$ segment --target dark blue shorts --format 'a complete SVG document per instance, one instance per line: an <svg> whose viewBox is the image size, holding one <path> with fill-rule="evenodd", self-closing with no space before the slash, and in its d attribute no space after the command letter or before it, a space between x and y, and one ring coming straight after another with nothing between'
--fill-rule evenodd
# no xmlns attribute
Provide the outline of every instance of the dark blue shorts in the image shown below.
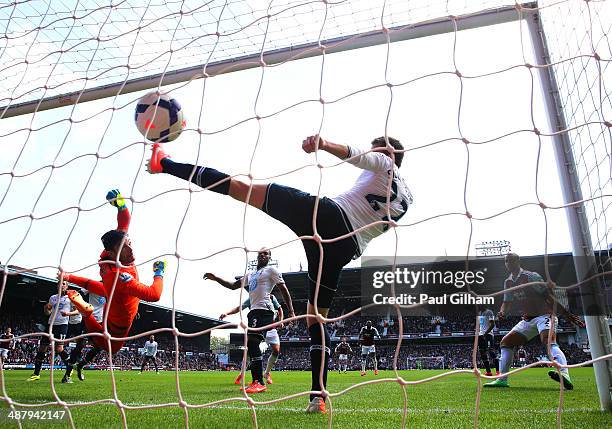
<svg viewBox="0 0 612 429"><path fill-rule="evenodd" d="M66 337L68 330L68 324L62 324L58 325L52 325L52 334L56 340L58 339L62 340L66 339ZM48 336L42 336L40 342L41 345L50 345L50 340ZM66 345L63 343L57 343L55 344Z"/></svg>
<svg viewBox="0 0 612 429"><path fill-rule="evenodd" d="M329 308L337 288L342 268L360 251L355 237L352 235L337 241L322 244L323 256L318 245L313 239L302 239L308 263L309 295L309 302L314 304L316 299L317 306L323 308ZM269 184L262 210L269 215L286 225L298 236L314 236L313 223L313 216L316 200L315 196L291 187L274 184ZM316 223L317 231L323 239L333 239L353 232L351 225L342 209L331 199L322 196L319 200ZM322 257L323 261L318 297L315 296L319 264Z"/></svg>
<svg viewBox="0 0 612 429"><path fill-rule="evenodd" d="M483 335L479 335L478 340L478 347L483 350L496 348L495 347L495 339L493 333L488 333L490 334Z"/></svg>

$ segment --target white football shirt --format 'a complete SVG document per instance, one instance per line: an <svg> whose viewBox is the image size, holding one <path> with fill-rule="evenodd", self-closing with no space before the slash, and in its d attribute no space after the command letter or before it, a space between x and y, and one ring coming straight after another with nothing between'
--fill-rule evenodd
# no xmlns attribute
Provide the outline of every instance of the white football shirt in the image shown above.
<svg viewBox="0 0 612 429"><path fill-rule="evenodd" d="M147 341L145 344L145 354L148 356L155 356L157 352L158 344L156 341L150 342L152 341Z"/></svg>
<svg viewBox="0 0 612 429"><path fill-rule="evenodd" d="M74 315L69 316L69 324L80 324L82 321L82 316L80 312L79 312ZM71 311L73 311L75 309L71 304Z"/></svg>
<svg viewBox="0 0 612 429"><path fill-rule="evenodd" d="M271 298L271 293L275 286L280 283L284 283L281 273L274 267L270 266L266 266L256 271L248 274L247 285L249 293L250 307L251 310L262 309L274 311L274 305Z"/></svg>
<svg viewBox="0 0 612 429"><path fill-rule="evenodd" d="M52 306L51 312L48 321L49 325L59 325L68 324L69 317L65 316L62 316L61 311L70 312L71 306L69 298L65 295L59 297L56 293L49 298L49 302ZM53 318L56 307L58 307L57 312L55 319Z"/></svg>
<svg viewBox="0 0 612 429"><path fill-rule="evenodd" d="M487 331L489 326L489 322L495 320L495 316L492 310L488 309L484 311L483 311L481 315L479 317L479 324L480 326L479 335L484 335L486 331Z"/></svg>
<svg viewBox="0 0 612 429"><path fill-rule="evenodd" d="M349 146L349 156L347 162L364 170L351 189L342 194L332 198L344 211L353 229L357 230L379 220L393 220L397 221L405 214L413 200L412 194L404 181L401 177L397 168L390 157L380 152L369 152ZM386 224L378 224L367 227L356 233L355 237L359 246L359 254L355 255L355 259L362 254L370 241L384 232L390 227ZM390 194L387 200L387 193L390 188ZM391 219L387 218L390 213Z"/></svg>
<svg viewBox="0 0 612 429"><path fill-rule="evenodd" d="M93 315L96 321L101 322L103 318L103 312L104 306L106 302L106 297L102 296L89 292L88 302L93 305L94 310L93 311Z"/></svg>

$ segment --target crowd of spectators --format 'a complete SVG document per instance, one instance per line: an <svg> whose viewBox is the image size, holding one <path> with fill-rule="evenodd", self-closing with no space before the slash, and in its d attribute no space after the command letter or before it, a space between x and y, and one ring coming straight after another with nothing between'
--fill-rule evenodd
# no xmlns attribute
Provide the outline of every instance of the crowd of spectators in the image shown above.
<svg viewBox="0 0 612 429"><path fill-rule="evenodd" d="M444 336L459 332L470 334L474 333L476 329L476 318L467 316L431 316L407 317L402 318L403 325L402 330L403 334L425 334L429 336L433 334ZM400 329L398 318L376 318L356 315L352 315L346 318L330 323L328 329L332 337L357 336L367 320L372 320L381 337L398 337ZM294 337L309 337L305 321L301 319L291 326L286 327L280 331L281 337L289 338ZM495 321L494 333L504 330L508 331L519 322L520 317L514 316ZM570 327L564 319L559 319L560 328L566 328Z"/></svg>
<svg viewBox="0 0 612 429"><path fill-rule="evenodd" d="M443 357L445 368L468 368L472 366L472 348L470 344L430 345L421 345L406 344L401 347L397 362L400 369L408 369L422 357L428 358ZM443 336L458 332L473 333L477 322L471 317L449 316L424 316L422 317L402 317L403 333L428 337L439 335ZM360 364L360 345L354 341L366 320L372 320L380 333L382 339L391 339L399 334L399 320L392 318L373 318L357 315L353 315L327 325L332 338L353 337L352 345L354 352L351 358L352 368L358 368ZM178 365L180 370L212 370L220 368L216 355L208 351L198 349L197 345L188 339L180 338L178 354ZM287 370L307 370L310 366L308 348L288 342L283 348L276 368ZM142 348L147 338L143 337L126 343L124 348L113 357L113 365L122 369L139 368L142 362ZM34 336L16 340L10 352L6 363L32 365L40 337ZM0 320L0 329L3 333L10 326L15 336L40 331L40 327L27 315L6 311ZM175 369L177 358L174 336L164 333L156 336L159 351L157 355L159 369ZM308 338L305 320L302 319L278 331L282 339L299 338L304 340ZM379 344L377 350L380 368L391 368L395 352L395 345L387 345ZM570 364L582 362L590 359L590 354L575 344L568 346L562 346ZM536 361L545 355L544 348L537 340L526 346L528 358L527 363ZM495 332L510 329L520 319L513 317L497 321ZM92 364L102 368L108 367L109 361L106 353L101 353ZM424 359L418 366L425 368L429 366L439 367L443 359ZM336 317L345 313L347 308L333 310L331 316ZM332 368L336 365L336 361L332 359ZM567 326L561 320L561 327Z"/></svg>
<svg viewBox="0 0 612 429"><path fill-rule="evenodd" d="M209 351L200 351L193 342L181 338L179 345L178 362L180 370L209 370L218 369L217 356ZM5 364L33 365L40 339L39 335L15 339L10 346L2 344L2 347L10 349ZM147 337L143 337L139 339L126 342L123 348L113 356L113 366L123 369L130 369L141 366L142 360L142 348ZM13 335L17 337L22 335L41 331L41 326L37 326L28 315L22 315L18 313L7 311L0 321L0 332L4 333L8 327L11 327ZM170 334L156 336L158 347L157 361L159 369L174 369L176 365L176 348L174 339ZM102 351L91 364L97 367L105 368L109 366L108 354ZM59 357L55 363L59 365ZM87 346L83 354L88 350Z"/></svg>
<svg viewBox="0 0 612 429"><path fill-rule="evenodd" d="M401 370L408 369L453 369L472 368L472 355L473 349L470 344L463 344L425 345L420 344L401 346L397 359L397 368ZM284 347L276 365L276 370L310 370L309 347ZM396 350L396 346L377 346L377 356L379 369L392 369ZM590 354L575 344L561 346L570 364L580 363L590 359ZM546 350L539 342L535 341L530 343L524 348L527 352L527 364L546 359ZM349 357L349 368L356 370L361 369L361 347L357 342L351 345L353 352ZM329 367L336 370L338 365L337 356L333 356ZM477 365L481 365L480 357L477 353ZM519 365L518 356L515 356L515 366Z"/></svg>

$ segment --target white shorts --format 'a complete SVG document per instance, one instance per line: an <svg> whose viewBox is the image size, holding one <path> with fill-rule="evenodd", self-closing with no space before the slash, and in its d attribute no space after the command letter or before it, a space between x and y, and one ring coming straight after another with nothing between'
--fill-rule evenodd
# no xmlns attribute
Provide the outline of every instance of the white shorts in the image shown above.
<svg viewBox="0 0 612 429"><path fill-rule="evenodd" d="M373 354L371 353L376 353L375 345L370 345L372 346L362 346L362 355Z"/></svg>
<svg viewBox="0 0 612 429"><path fill-rule="evenodd" d="M278 333L276 329L272 329L272 330L267 331L265 340L268 345L279 345L280 341Z"/></svg>
<svg viewBox="0 0 612 429"><path fill-rule="evenodd" d="M338 357L338 358L340 361L344 361L348 360L348 355L344 354L340 354Z"/></svg>
<svg viewBox="0 0 612 429"><path fill-rule="evenodd" d="M9 350L4 348L0 348L0 357L3 359L7 359Z"/></svg>
<svg viewBox="0 0 612 429"><path fill-rule="evenodd" d="M532 318L528 321L524 320L519 321L512 329L511 332L513 331L518 333L524 336L528 341L538 335L542 332L551 328L550 317L549 315L543 315ZM558 322L556 316L554 322L554 328L556 332Z"/></svg>

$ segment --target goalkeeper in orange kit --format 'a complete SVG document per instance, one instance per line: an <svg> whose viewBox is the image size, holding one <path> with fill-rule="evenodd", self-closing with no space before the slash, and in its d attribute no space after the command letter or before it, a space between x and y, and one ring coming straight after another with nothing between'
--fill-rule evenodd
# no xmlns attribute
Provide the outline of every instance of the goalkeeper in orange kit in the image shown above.
<svg viewBox="0 0 612 429"><path fill-rule="evenodd" d="M166 265L165 261L158 261L153 264L154 280L151 286L144 285L139 281L130 239L127 234L130 221L130 213L119 190L111 190L106 197L109 203L118 208L118 228L107 232L100 238L104 247L99 259L101 282L77 276L60 271L57 276L106 298L107 302L104 308L104 318L106 318L108 333L115 338L127 337L134 319L137 313L140 300L154 302L159 300L163 289L163 278ZM76 365L78 379L84 381L82 369L92 361L101 350L110 350L114 354L123 347L124 341L115 339L108 341L99 336L92 336L94 347ZM104 333L104 325L93 317L93 307L84 301L78 292L70 290L68 296L75 306L83 315L83 322L88 333ZM66 370L65 378L69 379L73 368L70 364Z"/></svg>

